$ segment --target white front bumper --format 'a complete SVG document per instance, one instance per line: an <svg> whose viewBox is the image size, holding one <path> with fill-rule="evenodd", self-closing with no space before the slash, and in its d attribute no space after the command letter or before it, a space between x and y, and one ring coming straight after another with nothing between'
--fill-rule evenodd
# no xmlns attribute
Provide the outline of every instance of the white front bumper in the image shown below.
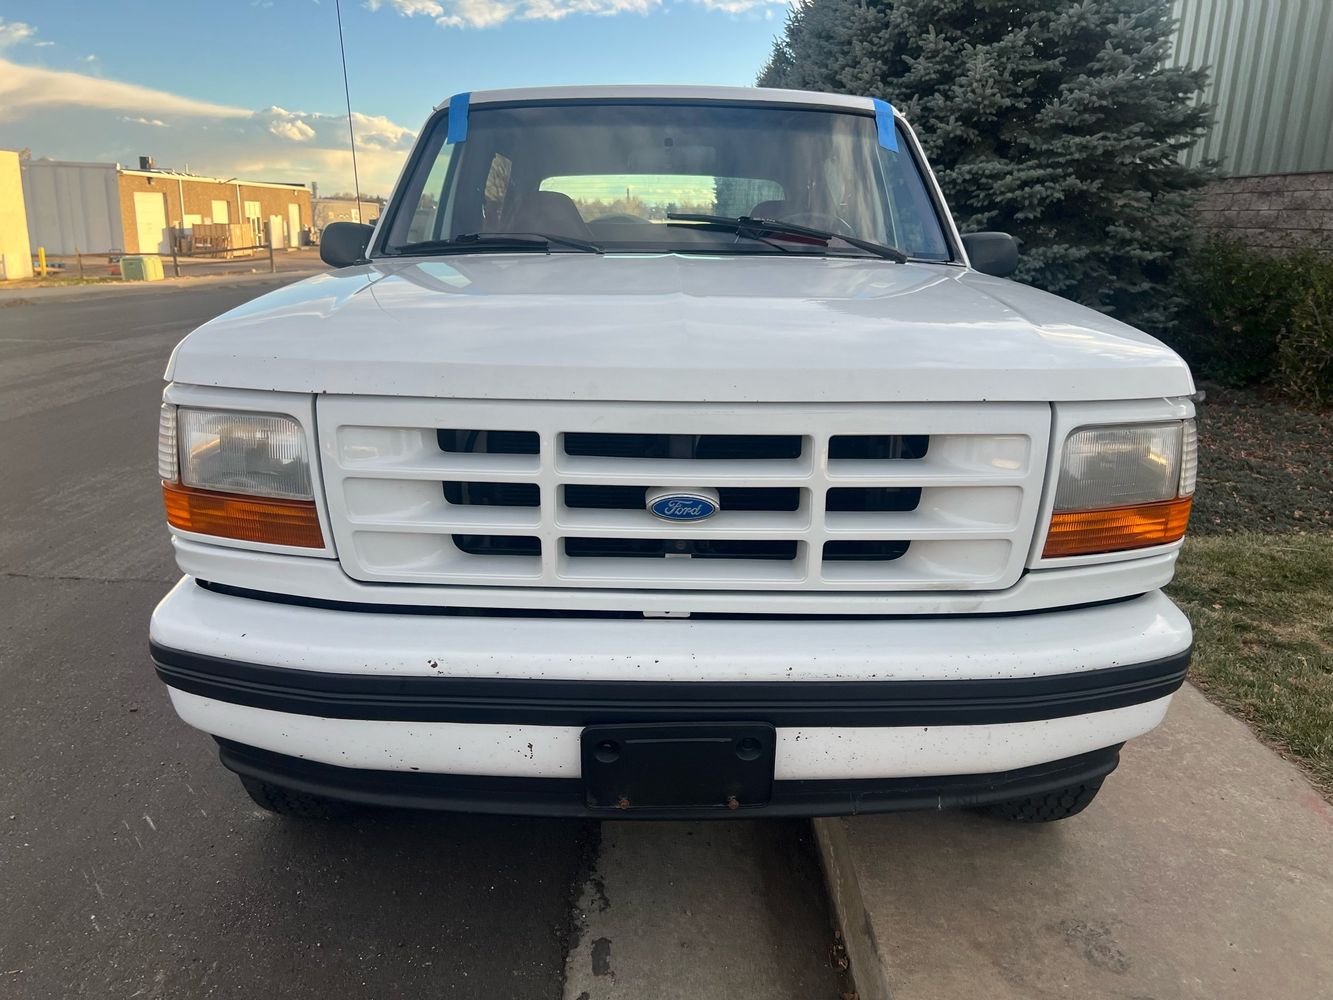
<svg viewBox="0 0 1333 1000"><path fill-rule="evenodd" d="M958 680L1055 676L1171 658L1188 649L1192 634L1184 616L1160 591L1113 604L1026 615L864 620L661 620L470 617L314 608L230 596L203 589L187 576L164 598L152 617L150 637L158 647L241 662L336 674L443 677L700 682ZM239 705L171 688L172 701L184 721L220 738L306 760L361 769L527 777L579 777L579 726L335 719ZM778 728L777 780L910 777L991 773L1059 760L1122 742L1152 729L1164 716L1169 696L1113 709L1034 721L977 725Z"/></svg>

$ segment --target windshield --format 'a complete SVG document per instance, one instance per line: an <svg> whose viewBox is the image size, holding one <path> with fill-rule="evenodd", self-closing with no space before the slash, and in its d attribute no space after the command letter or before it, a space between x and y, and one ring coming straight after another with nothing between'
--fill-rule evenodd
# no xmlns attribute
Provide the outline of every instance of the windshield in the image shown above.
<svg viewBox="0 0 1333 1000"><path fill-rule="evenodd" d="M880 243L918 259L946 261L952 258L937 212L905 135L898 125L897 151L881 148L873 115L806 108L665 102L472 107L464 142L447 143L447 114L434 118L391 212L379 250L388 255L439 250L442 242L469 237L459 248L472 252L511 251L525 246L516 240L477 239L477 233L549 238L527 242L548 252L576 252L554 238L588 242L607 252L798 253L865 255L866 251L836 239L825 242L789 233L747 230L670 218L679 215L762 218Z"/></svg>

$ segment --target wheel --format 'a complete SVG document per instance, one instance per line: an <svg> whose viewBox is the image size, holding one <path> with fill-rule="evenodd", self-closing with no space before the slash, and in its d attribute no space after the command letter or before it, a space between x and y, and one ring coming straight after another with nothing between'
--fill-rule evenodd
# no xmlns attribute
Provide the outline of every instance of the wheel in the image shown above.
<svg viewBox="0 0 1333 1000"><path fill-rule="evenodd" d="M252 800L263 809L280 815L303 819L329 820L339 818L353 812L355 808L352 804L305 793L266 782L247 776L240 776L241 783Z"/></svg>
<svg viewBox="0 0 1333 1000"><path fill-rule="evenodd" d="M1083 811L1094 799L1103 783L1101 778L1044 793L977 807L975 811L984 815L1015 822L1030 823L1051 822L1071 817Z"/></svg>

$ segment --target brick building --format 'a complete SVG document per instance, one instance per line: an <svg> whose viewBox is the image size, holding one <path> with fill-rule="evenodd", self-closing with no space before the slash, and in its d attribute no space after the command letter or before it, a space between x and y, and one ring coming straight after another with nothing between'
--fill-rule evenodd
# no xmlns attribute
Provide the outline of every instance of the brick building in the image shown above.
<svg viewBox="0 0 1333 1000"><path fill-rule="evenodd" d="M1210 185L1199 202L1198 210L1201 221L1210 228L1225 230L1255 249L1282 251L1310 248L1333 252L1333 170L1320 172L1225 177Z"/></svg>
<svg viewBox="0 0 1333 1000"><path fill-rule="evenodd" d="M1178 26L1172 57L1177 64L1209 68L1209 82L1204 98L1215 107L1215 121L1209 133L1187 156L1187 162L1218 161L1221 178L1210 186L1200 204L1201 220L1208 226L1229 231L1253 247L1280 252L1309 246L1333 252L1333 0L1174 0Z"/></svg>
<svg viewBox="0 0 1333 1000"><path fill-rule="evenodd" d="M155 168L147 157L137 170L114 164L29 159L23 166L23 186L31 244L44 247L48 254L71 254L75 252L169 253L172 230L188 235L196 224L250 223L257 243L265 242L267 232L273 233L275 247L298 246L313 223L310 191L302 184L216 178Z"/></svg>
<svg viewBox="0 0 1333 1000"><path fill-rule="evenodd" d="M383 209L384 200L379 198L363 198L359 202L354 198L322 197L316 196L314 200L314 217L316 230L321 230L331 223L343 221L370 223L378 219Z"/></svg>

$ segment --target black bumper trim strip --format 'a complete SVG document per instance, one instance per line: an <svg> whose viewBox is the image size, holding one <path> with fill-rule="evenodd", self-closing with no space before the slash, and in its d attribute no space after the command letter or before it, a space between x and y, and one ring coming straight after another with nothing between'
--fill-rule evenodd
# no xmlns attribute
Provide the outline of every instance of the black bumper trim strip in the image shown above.
<svg viewBox="0 0 1333 1000"><path fill-rule="evenodd" d="M657 808L625 811L588 807L580 779L476 776L354 769L303 760L219 739L219 758L232 772L308 793L376 807L453 810L480 813L602 819L745 819L758 817L848 815L894 811L978 806L1100 780L1118 766L1120 745L1057 761L1000 773L916 778L776 781L769 804L731 810L721 807Z"/></svg>
<svg viewBox="0 0 1333 1000"><path fill-rule="evenodd" d="M295 714L342 719L580 726L602 723L677 721L760 721L783 727L968 725L1027 722L1108 710L1157 700L1178 690L1186 675L1191 651L1150 662L1045 676L955 680L704 682L474 678L334 673L248 663L149 645L159 678L173 688L218 701Z"/></svg>
<svg viewBox="0 0 1333 1000"><path fill-rule="evenodd" d="M266 592L196 578L195 586L215 594L274 604L361 614L384 614L445 617L545 619L570 619L647 621L642 611L436 605L423 605L351 601ZM650 619L655 622L696 623L702 621L845 622L992 620L1035 616L1098 608L1137 600L1143 593L1135 593L1101 600L1049 607L1001 611L878 614L870 613L769 613L747 612L693 612L688 618Z"/></svg>

